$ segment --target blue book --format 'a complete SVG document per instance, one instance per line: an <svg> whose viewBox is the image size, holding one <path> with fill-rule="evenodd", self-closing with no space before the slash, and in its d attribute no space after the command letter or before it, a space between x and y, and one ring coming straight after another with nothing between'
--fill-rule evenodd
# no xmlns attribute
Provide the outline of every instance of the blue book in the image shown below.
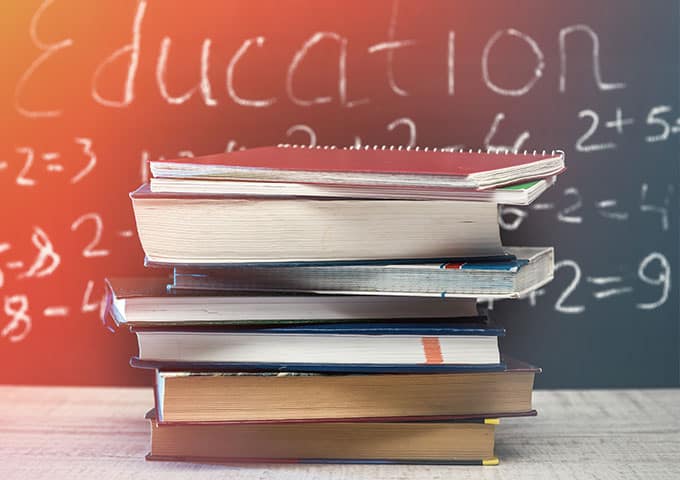
<svg viewBox="0 0 680 480"><path fill-rule="evenodd" d="M133 328L138 337L139 355L130 362L134 367L187 370L292 371L325 372L445 372L503 370L497 337L504 335L504 329L485 323L464 324L447 321L413 323L401 322L339 323L309 324L263 327L207 328Z"/></svg>
<svg viewBox="0 0 680 480"><path fill-rule="evenodd" d="M330 265L276 264L261 266L253 265L247 266L223 265L218 268L208 268L192 265L175 265L173 281L171 287L175 292L189 292L193 290L283 292L298 292L355 295L396 295L471 298L483 297L499 299L504 298L517 298L539 288L552 280L554 273L554 250L549 247L506 247L507 257L480 259L453 259L413 263L395 262L359 262Z"/></svg>

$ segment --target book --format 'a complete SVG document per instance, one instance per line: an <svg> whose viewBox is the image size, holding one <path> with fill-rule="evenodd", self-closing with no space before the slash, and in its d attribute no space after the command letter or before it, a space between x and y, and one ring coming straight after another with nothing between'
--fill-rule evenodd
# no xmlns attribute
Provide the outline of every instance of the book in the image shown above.
<svg viewBox="0 0 680 480"><path fill-rule="evenodd" d="M169 277L148 277L110 278L106 280L106 300L105 321L111 318L116 325L145 326L169 326L307 323L393 320L430 321L438 319L478 321L485 316L479 312L475 299L446 299L419 297L297 294L264 294L192 290L184 290L176 293L168 290Z"/></svg>
<svg viewBox="0 0 680 480"><path fill-rule="evenodd" d="M424 420L448 420L455 418L482 416L494 417L532 413L532 392L535 374L541 370L516 360L505 358L505 370L461 373L317 374L308 372L297 373L265 372L231 372L203 370L196 371L159 369L155 376L155 396L158 422L315 421L378 419L386 421Z"/></svg>
<svg viewBox="0 0 680 480"><path fill-rule="evenodd" d="M371 422L357 423L345 422L281 423L235 423L213 424L197 423L163 424L156 421L151 413L149 418L151 426L151 449L146 460L184 461L218 463L374 463L494 465L499 461L494 455L494 432L499 419L473 419L462 421L434 422Z"/></svg>
<svg viewBox="0 0 680 480"><path fill-rule="evenodd" d="M175 266L172 287L177 291L196 289L252 291L311 292L336 294L399 295L453 297L519 298L551 281L554 275L554 252L552 247L506 247L506 252L513 256L503 260L443 263L401 264L365 263L357 265L321 266L305 265L292 267L285 265L261 267L242 267L226 265L222 268L200 268L189 266Z"/></svg>
<svg viewBox="0 0 680 480"><path fill-rule="evenodd" d="M533 179L553 176L564 170L564 153L559 151L537 153L503 152L474 152L452 151L448 149L419 149L387 147L340 148L328 147L309 148L295 145L282 144L277 146L262 147L201 157L151 161L150 166L152 175L156 178L213 179L279 182L418 187L437 187L483 189L524 182Z"/></svg>
<svg viewBox="0 0 680 480"><path fill-rule="evenodd" d="M425 323L334 323L291 325L267 327L201 328L174 328L170 329L134 328L137 336L140 360L156 362L162 364L203 366L209 368L316 371L423 371L425 367L436 367L440 370L462 369L472 367L479 369L501 369L498 337L504 335L504 329L483 323L465 324L447 322Z"/></svg>
<svg viewBox="0 0 680 480"><path fill-rule="evenodd" d="M529 205L546 190L555 183L556 177L548 178L486 190L466 189L455 189L443 187L404 187L327 184L313 184L282 182L273 182L203 179L167 178L150 178L150 192L159 193L192 194L214 194L238 197L276 196L283 197L324 197L347 198L451 200L468 201L482 201L513 205Z"/></svg>
<svg viewBox="0 0 680 480"><path fill-rule="evenodd" d="M535 416L531 398L538 368L501 355L500 340L506 330L490 322L478 299L519 298L543 286L554 277L554 250L549 247L503 247L498 222L499 204L528 205L553 184L565 168L563 152L459 152L448 149L378 147L346 148L279 145L195 158L151 161L152 178L129 195L146 264L156 277L107 279L105 317L135 333L140 352L129 360L131 367L154 370L154 410L149 413L151 444L148 460L230 463L364 463L497 465L494 449L495 426L502 417Z"/></svg>
<svg viewBox="0 0 680 480"><path fill-rule="evenodd" d="M147 183L131 194L139 238L147 258L153 262L167 264L187 263L209 265L235 263L325 262L404 259L409 261L498 256L504 255L497 218L497 204L485 202L456 202L444 200L395 200L261 197L247 198L212 195L152 194Z"/></svg>

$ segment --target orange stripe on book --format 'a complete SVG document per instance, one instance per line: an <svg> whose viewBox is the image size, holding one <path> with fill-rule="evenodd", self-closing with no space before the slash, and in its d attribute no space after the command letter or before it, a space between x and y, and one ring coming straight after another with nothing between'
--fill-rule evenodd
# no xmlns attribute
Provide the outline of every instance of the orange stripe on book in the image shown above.
<svg viewBox="0 0 680 480"><path fill-rule="evenodd" d="M439 338L437 337L423 337L421 339L425 355L426 364L442 364L443 360Z"/></svg>

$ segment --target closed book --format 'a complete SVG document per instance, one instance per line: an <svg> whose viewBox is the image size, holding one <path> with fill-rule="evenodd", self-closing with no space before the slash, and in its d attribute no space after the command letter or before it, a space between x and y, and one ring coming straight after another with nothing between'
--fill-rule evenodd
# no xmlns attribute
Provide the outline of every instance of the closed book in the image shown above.
<svg viewBox="0 0 680 480"><path fill-rule="evenodd" d="M494 438L496 419L473 419L461 421L431 422L370 422L236 423L211 424L195 423L161 424L151 416L151 450L147 457L148 460L226 463L352 463L497 465L499 460L494 456Z"/></svg>
<svg viewBox="0 0 680 480"><path fill-rule="evenodd" d="M461 299L394 296L293 294L229 292L208 290L183 290L179 292L168 291L168 284L172 282L171 278L162 276L144 277L110 278L106 280L106 323L111 318L116 325L143 326L176 326L270 324L375 321L399 320L424 321L439 319L479 321L481 317L474 298Z"/></svg>
<svg viewBox="0 0 680 480"><path fill-rule="evenodd" d="M419 149L387 147L341 148L325 147L309 148L283 144L199 157L151 161L150 166L153 176L157 178L210 179L376 186L409 187L441 187L479 189L496 187L555 175L564 169L564 153L559 151L537 153L453 151L449 149Z"/></svg>
<svg viewBox="0 0 680 480"><path fill-rule="evenodd" d="M364 199L254 197L247 198L219 195L197 195L152 193L146 184L131 194L139 239L149 261L164 264L182 263L211 265L232 263L265 264L285 262L337 262L375 260L445 261L454 258L493 257L506 254L501 243L496 203L435 200L386 200Z"/></svg>
<svg viewBox="0 0 680 480"><path fill-rule="evenodd" d="M215 194L248 197L267 196L290 197L323 197L377 199L415 199L436 200L481 201L503 204L525 206L530 204L547 189L555 183L556 177L536 180L518 184L483 190L475 189L422 186L378 186L334 184L275 182L180 178L155 178L150 178L150 191L157 193L196 194Z"/></svg>
<svg viewBox="0 0 680 480"><path fill-rule="evenodd" d="M411 264L370 263L335 265L305 265L295 266L279 265L262 267L254 266L244 267L225 265L221 268L202 268L183 265L175 266L172 287L178 291L182 290L203 289L229 291L253 291L306 292L359 295L394 295L456 297L518 298L544 285L553 279L554 271L554 248L542 247L507 247L506 251L513 256L507 259Z"/></svg>
<svg viewBox="0 0 680 480"><path fill-rule="evenodd" d="M327 323L244 328L135 328L139 347L139 360L165 366L255 370L328 371L344 372L349 371L378 372L483 370L502 369L497 338L505 333L503 329L486 323L466 324L448 322L380 323Z"/></svg>
<svg viewBox="0 0 680 480"><path fill-rule="evenodd" d="M479 416L497 417L528 414L532 412L532 393L534 377L541 370L513 359L507 359L504 370L461 373L323 374L304 372L300 373L224 371L184 371L156 370L155 395L158 421L165 423L179 422L302 421L362 420L379 419L388 421L421 420L443 420Z"/></svg>

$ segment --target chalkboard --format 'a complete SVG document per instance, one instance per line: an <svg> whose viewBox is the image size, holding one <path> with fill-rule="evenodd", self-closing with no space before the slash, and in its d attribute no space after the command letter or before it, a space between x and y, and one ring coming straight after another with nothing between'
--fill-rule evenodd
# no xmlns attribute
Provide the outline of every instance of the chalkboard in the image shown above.
<svg viewBox="0 0 680 480"><path fill-rule="evenodd" d="M1 219L0 248L0 383L147 384L150 377L127 366L136 348L132 334L107 331L98 320L105 276L146 274L127 193L147 179L150 159L198 155L277 143L354 145L383 144L470 148L564 149L569 170L530 208L503 208L500 217L506 245L555 245L557 262L556 281L526 299L492 304L494 318L509 329L503 350L543 367L540 387L675 386L680 382L678 273L679 90L679 9L677 1L419 1L245 1L241 2L30 0L5 5L0 109L3 123L0 157Z"/></svg>

